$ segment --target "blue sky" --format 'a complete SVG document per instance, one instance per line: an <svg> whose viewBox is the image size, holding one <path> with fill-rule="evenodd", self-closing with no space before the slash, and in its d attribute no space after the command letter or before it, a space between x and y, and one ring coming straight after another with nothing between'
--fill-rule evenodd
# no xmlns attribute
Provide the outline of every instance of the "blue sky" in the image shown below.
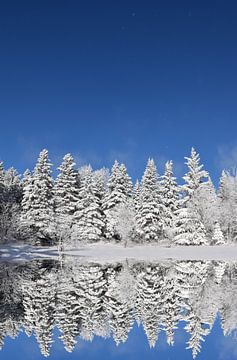
<svg viewBox="0 0 237 360"><path fill-rule="evenodd" d="M49 149L52 161L58 164L65 152L72 152L80 164L91 163L93 167L111 166L115 158L126 163L130 174L134 179L141 176L148 156L154 157L161 173L163 163L170 158L174 160L178 177L184 173L183 157L189 154L191 146L195 146L200 153L203 162L216 182L221 168L234 165L237 159L237 98L237 24L236 19L237 5L235 1L218 0L214 1L155 1L102 1L23 1L11 1L1 3L0 20L0 118L1 132L0 155L7 167L13 165L21 172L27 167L32 168L40 150L45 147Z"/></svg>
<svg viewBox="0 0 237 360"><path fill-rule="evenodd" d="M141 360L145 359L154 360L175 360L179 359L186 360L192 360L191 350L185 349L188 336L183 329L183 323L179 328L175 335L175 345L171 347L167 345L165 337L162 332L154 349L149 348L142 326L139 329L136 325L132 330L126 343L122 344L117 347L112 339L104 340L100 338L96 338L91 342L86 342L80 341L72 353L67 353L63 348L63 346L55 334L53 346L50 357L51 360L72 360L76 359L97 360L103 359L124 360ZM202 349L197 358L199 360L215 359L216 360L232 360L236 359L237 352L236 339L229 337L224 337L221 330L219 319L215 323L213 330L202 345ZM14 359L17 353L17 360L32 360L32 356L36 360L42 360L46 358L40 354L36 341L33 337L29 338L22 333L17 339L13 340L9 338L5 340L5 344L0 354L6 360Z"/></svg>

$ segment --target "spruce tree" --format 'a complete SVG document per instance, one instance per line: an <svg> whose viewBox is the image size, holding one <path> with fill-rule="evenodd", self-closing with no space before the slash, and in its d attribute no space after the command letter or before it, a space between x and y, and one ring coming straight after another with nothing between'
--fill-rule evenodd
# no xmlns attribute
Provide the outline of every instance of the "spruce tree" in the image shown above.
<svg viewBox="0 0 237 360"><path fill-rule="evenodd" d="M71 224L72 220L72 216L74 213L76 208L76 204L79 198L79 181L78 172L74 168L75 164L73 158L71 154L66 154L63 159L62 163L59 167L60 172L55 182L54 190L54 194L55 212L59 217L63 217L65 221Z"/></svg>
<svg viewBox="0 0 237 360"><path fill-rule="evenodd" d="M176 219L174 225L175 225L174 230L175 235L174 238L174 242L179 245L202 245L207 244L206 235L204 226L198 218L196 214L193 213L192 209L186 207L182 207L176 211Z"/></svg>
<svg viewBox="0 0 237 360"><path fill-rule="evenodd" d="M173 165L172 161L168 161L165 166L165 172L161 179L159 189L159 198L161 210L161 220L163 231L163 235L170 238L174 224L175 214L179 207L179 189L177 184L176 179L173 175Z"/></svg>
<svg viewBox="0 0 237 360"><path fill-rule="evenodd" d="M54 215L53 210L53 195L52 193L53 183L51 175L51 164L48 157L48 152L45 148L40 154L31 179L26 180L23 189L22 214L21 220L28 226L34 228L37 232L38 239L41 239L42 244L43 242L50 243L52 240L52 224Z"/></svg>
<svg viewBox="0 0 237 360"><path fill-rule="evenodd" d="M215 246L216 245L222 245L226 244L225 237L224 239L223 233L220 226L219 222L216 222L216 223L214 227L213 235L212 240Z"/></svg>
<svg viewBox="0 0 237 360"><path fill-rule="evenodd" d="M140 199L136 217L137 229L138 235L142 241L146 241L148 242L152 241L157 240L161 232L160 212L158 190L158 176L156 167L153 159L149 159L141 182L140 193Z"/></svg>
<svg viewBox="0 0 237 360"><path fill-rule="evenodd" d="M192 148L190 157L185 157L186 161L186 165L188 166L188 171L186 175L182 178L185 180L185 184L183 186L183 190L188 199L192 198L193 193L204 183L208 180L208 172L204 170L203 171L203 166L204 165L200 164L200 159L199 155L194 148Z"/></svg>
<svg viewBox="0 0 237 360"><path fill-rule="evenodd" d="M125 203L127 199L131 197L132 193L132 184L131 179L127 173L126 166L122 164L120 165L116 160L112 168L111 174L109 178L107 191L104 198L103 205L103 212L104 210L106 224L105 233L106 238L109 239L113 238L119 239L118 235L115 228L115 221L113 218L113 213L115 206L121 203Z"/></svg>
<svg viewBox="0 0 237 360"><path fill-rule="evenodd" d="M102 236L102 232L104 227L104 221L99 200L96 194L95 185L93 177L93 173L92 168L89 166L83 170L83 174L81 174L81 183L79 193L79 199L76 205L76 210L73 216L73 228L72 226L73 238L76 240L83 241L87 241L91 242L100 240Z"/></svg>

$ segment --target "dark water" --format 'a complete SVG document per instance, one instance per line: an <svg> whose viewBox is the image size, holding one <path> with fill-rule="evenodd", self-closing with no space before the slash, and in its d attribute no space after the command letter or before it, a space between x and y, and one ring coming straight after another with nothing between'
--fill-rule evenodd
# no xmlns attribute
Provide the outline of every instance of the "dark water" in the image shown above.
<svg viewBox="0 0 237 360"><path fill-rule="evenodd" d="M235 337L237 325L237 264L217 261L178 261L153 263L129 261L124 263L108 264L83 264L69 259L62 265L55 261L34 261L21 264L0 264L0 344L1 348L0 357L4 359L40 359L47 355L51 359L182 359L191 359L195 357L202 359L235 359L237 355L237 341Z"/></svg>

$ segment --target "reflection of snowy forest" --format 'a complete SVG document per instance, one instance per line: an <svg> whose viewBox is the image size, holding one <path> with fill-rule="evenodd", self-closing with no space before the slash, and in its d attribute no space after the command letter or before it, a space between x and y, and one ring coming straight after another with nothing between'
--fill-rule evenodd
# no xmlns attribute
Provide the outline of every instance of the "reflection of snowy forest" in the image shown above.
<svg viewBox="0 0 237 360"><path fill-rule="evenodd" d="M116 344L126 341L134 322L142 325L146 334L150 347L155 346L160 332L165 332L168 345L173 345L176 338L175 331L180 321L185 320L185 329L189 336L187 346L192 352L194 358L201 349L201 345L212 329L216 316L220 313L222 328L225 336L236 331L237 323L236 305L237 293L237 264L224 262L210 261L183 261L158 263L134 262L119 263L111 265L90 264L83 264L68 262L63 266L56 262L46 260L26 263L22 265L2 264L0 268L0 289L1 293L0 302L1 315L0 326L0 346L4 346L4 338L8 336L15 338L22 328L29 336L33 333L37 340L42 354L49 356L53 330L56 326L62 332L60 337L67 351L72 352L78 339L92 340L94 336L108 337L112 336Z"/></svg>
<svg viewBox="0 0 237 360"><path fill-rule="evenodd" d="M186 158L187 172L183 178L184 184L179 186L173 174L173 165L171 160L166 163L164 175L159 175L153 160L149 159L142 179L133 185L125 166L115 161L111 171L104 169L93 171L90 166L85 166L76 171L73 157L69 154L65 155L56 180L52 179L50 163L47 150L41 152L33 172L27 170L21 179L13 168L5 170L1 162L0 167L0 233L1 241L23 241L33 244L51 245L58 243L62 246L79 242L96 242L100 240L122 242L126 246L128 242L133 243L153 243L186 245L219 244L236 241L237 231L237 176L224 171L221 176L219 188L216 192L208 173L200 163L199 156L193 148L190 157Z"/></svg>

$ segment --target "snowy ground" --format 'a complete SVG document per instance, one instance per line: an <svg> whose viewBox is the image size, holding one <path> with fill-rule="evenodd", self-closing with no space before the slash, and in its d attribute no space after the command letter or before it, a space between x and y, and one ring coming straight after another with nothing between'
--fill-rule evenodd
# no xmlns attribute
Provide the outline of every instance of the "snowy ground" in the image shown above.
<svg viewBox="0 0 237 360"><path fill-rule="evenodd" d="M237 245L213 246L193 246L165 247L154 245L146 245L130 247L126 248L120 245L99 243L101 244L87 245L77 249L68 250L64 252L64 258L67 259L73 258L78 261L105 262L114 262L129 259L149 261L156 260L176 259L183 260L216 260L237 261ZM35 259L58 259L58 254L57 247L41 248L23 245L9 245L0 247L0 261L29 261Z"/></svg>

